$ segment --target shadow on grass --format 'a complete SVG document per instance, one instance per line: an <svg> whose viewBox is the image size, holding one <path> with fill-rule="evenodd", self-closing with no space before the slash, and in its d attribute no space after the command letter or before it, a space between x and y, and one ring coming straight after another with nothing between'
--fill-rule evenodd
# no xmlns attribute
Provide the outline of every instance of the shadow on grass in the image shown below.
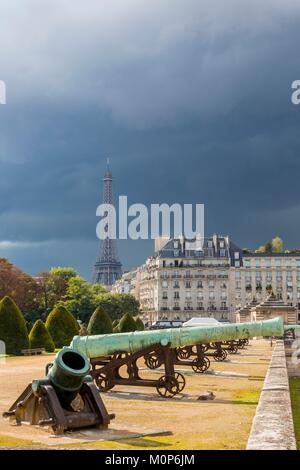
<svg viewBox="0 0 300 470"><path fill-rule="evenodd" d="M148 448L146 447L153 448L166 448L171 446L171 444L154 440L153 439L139 438L135 438L131 439L123 439L119 441L115 440L114 441L114 442L118 442L120 444L124 444L129 445L135 447Z"/></svg>

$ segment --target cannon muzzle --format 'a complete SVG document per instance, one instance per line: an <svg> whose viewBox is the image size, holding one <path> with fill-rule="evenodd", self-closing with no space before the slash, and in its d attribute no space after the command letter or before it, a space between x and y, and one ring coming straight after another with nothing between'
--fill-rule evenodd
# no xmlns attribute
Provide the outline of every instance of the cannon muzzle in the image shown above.
<svg viewBox="0 0 300 470"><path fill-rule="evenodd" d="M107 411L92 378L89 374L90 368L90 360L80 352L74 350L69 347L65 347L57 354L53 363L47 366L47 377L35 380L27 386L20 396L3 416L13 419L19 424L23 422L35 425L52 427L55 434L62 434L65 430L69 430L93 426L107 426L113 417Z"/></svg>
<svg viewBox="0 0 300 470"><path fill-rule="evenodd" d="M81 388L84 381L90 370L90 364L88 359L83 354L68 347L64 347L56 356L52 366L48 369L48 373L47 377L50 381L56 391L61 403L64 408L68 409L71 403ZM33 382L33 389L38 386L39 380Z"/></svg>
<svg viewBox="0 0 300 470"><path fill-rule="evenodd" d="M284 332L283 321L281 317L268 320L255 322L229 324L218 326L207 326L176 328L150 331L138 331L126 333L86 336L75 336L70 344L73 349L82 353L91 359L107 355L124 352L134 353L153 345L159 344L163 346L169 345L172 348L183 347L192 345L243 339L260 336L283 336Z"/></svg>

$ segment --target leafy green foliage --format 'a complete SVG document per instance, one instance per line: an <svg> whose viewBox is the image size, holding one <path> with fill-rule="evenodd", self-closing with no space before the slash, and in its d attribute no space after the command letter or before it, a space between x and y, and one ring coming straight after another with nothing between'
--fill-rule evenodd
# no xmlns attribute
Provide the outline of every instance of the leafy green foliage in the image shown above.
<svg viewBox="0 0 300 470"><path fill-rule="evenodd" d="M79 326L73 315L62 305L58 305L51 311L47 318L46 322L46 326L54 342L56 348L60 348L69 345L73 337L79 333Z"/></svg>
<svg viewBox="0 0 300 470"><path fill-rule="evenodd" d="M139 311L139 303L132 294L127 294L107 293L99 296L97 305L103 308L112 320L119 319L126 313L128 313L133 316L138 315Z"/></svg>
<svg viewBox="0 0 300 470"><path fill-rule="evenodd" d="M23 315L18 307L10 297L6 296L0 301L0 338L5 344L7 354L13 354L20 355L22 349L28 349L29 345L28 334L25 320Z"/></svg>
<svg viewBox="0 0 300 470"><path fill-rule="evenodd" d="M113 327L112 322L110 318L102 307L97 307L97 308L91 317L87 328L88 334L92 335L111 334L113 331Z"/></svg>
<svg viewBox="0 0 300 470"><path fill-rule="evenodd" d="M50 269L49 273L52 275L57 276L63 279L67 282L73 277L77 277L77 273L75 269L71 267L54 267Z"/></svg>
<svg viewBox="0 0 300 470"><path fill-rule="evenodd" d="M48 352L52 352L55 350L55 346L51 336L44 323L43 323L40 319L35 322L29 335L29 338L30 348L34 349L35 348L43 348Z"/></svg>
<svg viewBox="0 0 300 470"><path fill-rule="evenodd" d="M127 332L135 331L137 330L137 326L135 321L133 317L129 313L125 313L127 314L124 314L119 323L118 328L118 332L122 333Z"/></svg>
<svg viewBox="0 0 300 470"><path fill-rule="evenodd" d="M64 302L60 302L60 304L66 307L74 316L82 321L87 323L90 317L95 310L99 304L99 298L102 294L108 292L100 285L93 285L89 283L78 275L69 279Z"/></svg>
<svg viewBox="0 0 300 470"><path fill-rule="evenodd" d="M135 320L136 325L137 329L137 330L142 331L145 329L144 324L140 318L138 316Z"/></svg>

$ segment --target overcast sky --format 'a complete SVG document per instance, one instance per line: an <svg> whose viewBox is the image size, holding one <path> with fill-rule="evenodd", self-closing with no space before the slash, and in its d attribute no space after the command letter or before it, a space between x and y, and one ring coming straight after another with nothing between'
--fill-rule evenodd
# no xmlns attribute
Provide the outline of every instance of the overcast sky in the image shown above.
<svg viewBox="0 0 300 470"><path fill-rule="evenodd" d="M0 7L0 77L7 85L7 105L0 105L0 256L7 257L31 274L46 270L55 265L73 265L88 279L98 251L96 207L101 202L102 182L106 156L110 155L115 195L127 194L129 202L205 203L205 235L215 232L230 235L240 247L254 247L279 234L287 247L300 246L300 107L291 104L291 83L300 77L300 1L272 0L88 0L2 0ZM119 242L119 254L125 268L141 264L153 249L153 241Z"/></svg>

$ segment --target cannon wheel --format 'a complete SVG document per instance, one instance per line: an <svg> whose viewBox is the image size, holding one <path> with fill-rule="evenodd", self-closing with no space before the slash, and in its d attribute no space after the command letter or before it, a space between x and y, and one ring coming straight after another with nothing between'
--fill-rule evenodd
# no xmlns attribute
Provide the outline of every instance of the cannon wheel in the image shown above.
<svg viewBox="0 0 300 470"><path fill-rule="evenodd" d="M176 393L180 393L185 387L186 382L184 376L180 373L176 372L175 375L175 379L177 380L178 386L178 392Z"/></svg>
<svg viewBox="0 0 300 470"><path fill-rule="evenodd" d="M230 354L237 354L239 348L238 345L234 344L232 346L231 344L228 350ZM242 348L244 347L243 345Z"/></svg>
<svg viewBox="0 0 300 470"><path fill-rule="evenodd" d="M185 385L185 380L181 373L176 373L175 376L169 375L165 375L160 377L156 386L156 391L157 389L158 394L164 398L171 398L173 397L183 389Z"/></svg>
<svg viewBox="0 0 300 470"><path fill-rule="evenodd" d="M207 358L209 357L203 357L203 358L200 362L198 358L194 359L192 366L192 370L196 373L204 373L210 366L210 360Z"/></svg>
<svg viewBox="0 0 300 470"><path fill-rule="evenodd" d="M98 388L100 392L105 392L113 388L113 385L110 380L105 373L100 373L95 377L95 381Z"/></svg>
<svg viewBox="0 0 300 470"><path fill-rule="evenodd" d="M227 353L223 348L220 352L218 351L214 351L213 356L215 361L219 362L224 361L227 357Z"/></svg>
<svg viewBox="0 0 300 470"><path fill-rule="evenodd" d="M189 351L185 348L179 348L177 351L177 358L180 359L188 359L190 356Z"/></svg>
<svg viewBox="0 0 300 470"><path fill-rule="evenodd" d="M247 338L243 340L244 346L248 346L249 344L249 339Z"/></svg>
<svg viewBox="0 0 300 470"><path fill-rule="evenodd" d="M155 369L161 366L162 363L160 359L156 353L153 353L146 356L145 357L145 365L150 369Z"/></svg>

